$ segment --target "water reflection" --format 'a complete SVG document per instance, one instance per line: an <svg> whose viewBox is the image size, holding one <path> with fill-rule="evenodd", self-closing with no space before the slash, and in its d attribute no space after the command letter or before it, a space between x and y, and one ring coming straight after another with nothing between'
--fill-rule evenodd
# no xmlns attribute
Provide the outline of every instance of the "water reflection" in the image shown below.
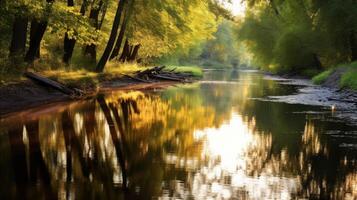
<svg viewBox="0 0 357 200"><path fill-rule="evenodd" d="M307 111L322 109L317 107L284 104L275 102L263 102L252 99L272 95L281 95L293 92L296 87L277 85L274 81L264 80L257 73L242 73L236 71L232 73L214 72L207 74L205 82L179 87L174 87L160 92L116 92L99 96L95 99L70 105L48 113L43 113L29 119L19 117L15 120L3 119L0 130L0 149L3 155L0 161L0 174L3 183L0 187L0 199L146 199L150 198L207 199L291 199L299 198L320 199L357 199L357 150L352 148L340 148L346 142L357 144L355 140L343 136L356 129L339 122L320 120L323 116L310 116ZM340 131L339 137L332 137L323 133L336 129ZM217 84L211 80L222 82Z"/></svg>

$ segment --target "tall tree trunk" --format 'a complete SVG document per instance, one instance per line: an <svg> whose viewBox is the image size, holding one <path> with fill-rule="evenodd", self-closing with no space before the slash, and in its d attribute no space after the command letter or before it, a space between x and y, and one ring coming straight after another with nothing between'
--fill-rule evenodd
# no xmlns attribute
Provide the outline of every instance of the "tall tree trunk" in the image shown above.
<svg viewBox="0 0 357 200"><path fill-rule="evenodd" d="M37 22L35 18L32 22L31 27L32 25L36 26L34 25L38 26L33 30L32 39L30 36L30 45L25 57L25 61L29 63L33 63L33 62L38 54L39 54L40 46L42 39L47 28L48 22L47 20L44 20ZM54 0L46 0L47 4L48 2L49 4L54 2Z"/></svg>
<svg viewBox="0 0 357 200"><path fill-rule="evenodd" d="M89 17L93 22L93 27L95 27L97 31L98 30L100 29L99 15L103 5L103 1L100 1L98 4L98 6L94 5L92 5L92 9L91 9ZM93 62L96 62L96 46L95 44L91 44L86 46L84 51L84 55L89 56Z"/></svg>
<svg viewBox="0 0 357 200"><path fill-rule="evenodd" d="M30 41L33 41L36 36L37 30L39 23L37 20L33 20L31 21L30 36ZM40 57L40 49L39 47L35 55L35 59L39 59Z"/></svg>
<svg viewBox="0 0 357 200"><path fill-rule="evenodd" d="M12 36L10 48L10 52L9 56L12 57L17 55L22 56L24 55L26 47L27 30L28 26L28 19L23 17L17 16L13 24L12 32Z"/></svg>
<svg viewBox="0 0 357 200"><path fill-rule="evenodd" d="M70 60L71 60L76 42L76 40L72 38L73 39L70 39L67 32L65 33L64 44L64 49L63 62L66 62L64 63L69 64ZM84 16L86 11L87 5L88 4L87 0L83 0L83 2L81 6L80 12L82 16ZM67 6L72 7L74 6L74 1L72 0L68 0L67 2Z"/></svg>
<svg viewBox="0 0 357 200"><path fill-rule="evenodd" d="M126 28L127 20L124 20L121 26L121 27L116 43L112 53L110 57L110 61L111 60L118 56L119 54L120 49L124 36L124 35Z"/></svg>
<svg viewBox="0 0 357 200"><path fill-rule="evenodd" d="M124 37L127 25L130 19L132 12L135 0L131 0L128 9L127 8L125 14L124 18L125 17L122 23L118 37L114 48L112 53L110 57L110 61L111 60L118 56Z"/></svg>
<svg viewBox="0 0 357 200"><path fill-rule="evenodd" d="M106 64L113 49L114 45L117 35L118 29L120 24L120 20L126 3L126 0L118 0L118 4L116 13L113 24L111 32L108 43L107 44L103 54L100 60L97 65L96 70L97 72L101 72L103 71Z"/></svg>
<svg viewBox="0 0 357 200"><path fill-rule="evenodd" d="M41 42L47 27L47 21L38 22L34 22L33 20L32 24L37 24L37 28L35 29L34 27L32 37L30 37L30 45L25 57L25 61L29 63L32 63L39 55L40 48L40 44Z"/></svg>
<svg viewBox="0 0 357 200"><path fill-rule="evenodd" d="M125 62L127 57L130 53L130 47L128 39L126 39L123 50L122 49L122 53L119 59L121 62Z"/></svg>
<svg viewBox="0 0 357 200"><path fill-rule="evenodd" d="M130 61L135 61L138 54L138 52L141 46L140 44L136 45L135 45L132 52L130 56L127 60Z"/></svg>
<svg viewBox="0 0 357 200"><path fill-rule="evenodd" d="M62 61L69 65L69 62L72 56L74 47L76 42L76 40L72 38L69 38L68 32L65 33L64 44L64 53ZM74 7L74 1L72 0L68 0L67 2L67 6L70 7Z"/></svg>
<svg viewBox="0 0 357 200"><path fill-rule="evenodd" d="M350 41L351 57L351 61L356 61L357 59L357 46L356 31L352 30L351 29L350 37Z"/></svg>

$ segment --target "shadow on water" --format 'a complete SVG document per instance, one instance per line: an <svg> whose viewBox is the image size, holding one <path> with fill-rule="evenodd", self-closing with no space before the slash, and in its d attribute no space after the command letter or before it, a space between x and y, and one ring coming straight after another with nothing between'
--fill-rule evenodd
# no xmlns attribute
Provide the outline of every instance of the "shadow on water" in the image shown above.
<svg viewBox="0 0 357 200"><path fill-rule="evenodd" d="M15 120L2 120L0 131L0 149L2 153L0 160L0 174L2 181L0 188L0 199L142 199L168 197L195 199L217 198L226 199L234 198L243 199L291 199L298 198L321 199L355 199L357 195L357 137L356 128L332 119L330 114L320 107L254 100L270 95L286 95L297 91L297 87L279 84L271 80L264 80L260 74L239 71L227 72L212 72L206 72L204 80L200 83L169 88L163 91L139 92L112 92L84 102L67 106L58 110L40 114L30 120L19 117Z"/></svg>

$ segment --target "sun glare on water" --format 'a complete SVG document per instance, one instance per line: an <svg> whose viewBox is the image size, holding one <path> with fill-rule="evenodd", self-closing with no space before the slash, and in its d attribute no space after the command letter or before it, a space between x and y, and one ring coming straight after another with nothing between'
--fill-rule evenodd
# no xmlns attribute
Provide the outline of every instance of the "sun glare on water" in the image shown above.
<svg viewBox="0 0 357 200"><path fill-rule="evenodd" d="M298 192L299 182L298 177L282 177L272 173L273 167L278 163L269 163L263 164L267 157L266 152L268 152L272 144L272 139L270 134L261 135L254 132L254 120L248 125L246 121L240 115L234 114L229 122L218 128L210 128L203 130L194 132L196 139L205 139L204 148L202 158L209 158L207 165L202 168L194 175L193 184L193 192L196 199L212 199L218 197L225 199L232 198L234 194L242 193L246 196L238 196L244 199L290 199L292 193ZM261 171L260 176L254 175L254 171Z"/></svg>

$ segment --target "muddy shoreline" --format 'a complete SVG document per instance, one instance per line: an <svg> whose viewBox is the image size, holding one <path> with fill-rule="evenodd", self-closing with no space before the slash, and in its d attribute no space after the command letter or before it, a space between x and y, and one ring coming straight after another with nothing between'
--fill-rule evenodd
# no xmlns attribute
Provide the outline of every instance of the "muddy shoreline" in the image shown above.
<svg viewBox="0 0 357 200"><path fill-rule="evenodd" d="M62 93L54 89L41 86L29 80L19 82L0 87L0 118L4 118L19 113L25 114L31 112L31 109L34 109L38 107L49 107L52 105L61 103L66 104L73 103L73 102L82 100L84 99L74 99L69 96ZM91 93L85 98L88 99L92 98L100 93L104 93L115 90L141 90L160 89L177 84L182 82L168 81L159 81L151 83L144 83L126 78L122 77L100 83L97 89L92 89Z"/></svg>

